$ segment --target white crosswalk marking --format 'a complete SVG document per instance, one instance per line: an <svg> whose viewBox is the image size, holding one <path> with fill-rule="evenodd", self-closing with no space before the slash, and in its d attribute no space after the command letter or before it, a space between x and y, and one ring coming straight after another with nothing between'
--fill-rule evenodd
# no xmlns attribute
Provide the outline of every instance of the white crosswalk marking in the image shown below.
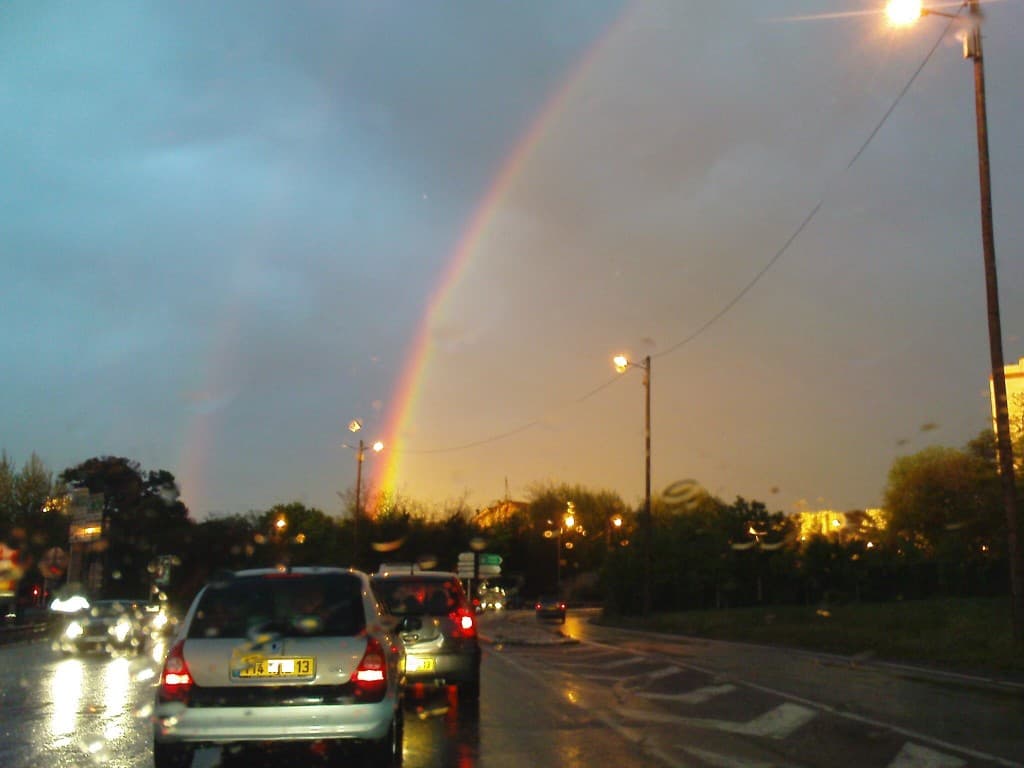
<svg viewBox="0 0 1024 768"><path fill-rule="evenodd" d="M912 743L907 742L895 759L889 764L887 768L959 768L966 765L966 762L952 755L943 753Z"/></svg>
<svg viewBox="0 0 1024 768"><path fill-rule="evenodd" d="M784 739L817 716L817 711L795 704L785 703L746 723L723 720L675 716L669 713L620 708L617 712L623 717L640 721L683 724L733 733L777 739Z"/></svg>
<svg viewBox="0 0 1024 768"><path fill-rule="evenodd" d="M609 669L621 667L643 662L646 660L642 657L635 656L631 656L603 664L604 667Z"/></svg>
<svg viewBox="0 0 1024 768"><path fill-rule="evenodd" d="M669 701L690 704L699 704L704 703L718 696L730 693L736 690L735 686L728 684L704 687L683 693L676 693L672 694L664 693L641 692L636 695L652 700Z"/></svg>
<svg viewBox="0 0 1024 768"><path fill-rule="evenodd" d="M679 673L681 670L677 667L667 667L662 669L648 673L646 677L652 680L660 679L666 677Z"/></svg>
<svg viewBox="0 0 1024 768"><path fill-rule="evenodd" d="M784 763L759 761L730 755L724 755L706 750L690 747L683 747L684 751L705 763L716 768L783 768Z"/></svg>
<svg viewBox="0 0 1024 768"><path fill-rule="evenodd" d="M745 732L753 735L770 737L776 739L783 739L802 726L814 719L817 715L816 711L802 706L790 703L785 703L747 723Z"/></svg>

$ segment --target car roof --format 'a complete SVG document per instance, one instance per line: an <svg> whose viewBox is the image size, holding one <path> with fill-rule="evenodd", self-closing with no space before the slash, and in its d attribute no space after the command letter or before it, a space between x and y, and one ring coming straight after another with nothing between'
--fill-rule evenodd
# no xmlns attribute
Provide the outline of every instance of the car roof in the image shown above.
<svg viewBox="0 0 1024 768"><path fill-rule="evenodd" d="M458 575L453 572L416 570L412 572L404 571L386 571L382 573L376 573L371 576L371 580L375 581L380 580L421 580L425 579L440 580L459 579Z"/></svg>
<svg viewBox="0 0 1024 768"><path fill-rule="evenodd" d="M227 572L223 575L228 578L250 577L281 574L304 575L317 575L337 573L342 574L351 574L364 577L366 574L355 569L336 566L297 566L288 568L275 568L271 567L248 569Z"/></svg>

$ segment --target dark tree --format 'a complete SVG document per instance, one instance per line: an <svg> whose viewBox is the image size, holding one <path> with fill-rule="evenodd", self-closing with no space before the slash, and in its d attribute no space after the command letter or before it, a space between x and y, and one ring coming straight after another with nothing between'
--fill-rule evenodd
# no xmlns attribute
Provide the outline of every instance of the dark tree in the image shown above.
<svg viewBox="0 0 1024 768"><path fill-rule="evenodd" d="M107 456L92 458L63 472L60 479L71 488L87 488L91 494L103 494L103 510L106 548L102 555L103 569L103 594L110 596L139 597L145 595L150 583L149 567L156 555L181 553L190 524L187 507L180 501L180 494L173 474L165 470L143 471L138 463L127 458Z"/></svg>

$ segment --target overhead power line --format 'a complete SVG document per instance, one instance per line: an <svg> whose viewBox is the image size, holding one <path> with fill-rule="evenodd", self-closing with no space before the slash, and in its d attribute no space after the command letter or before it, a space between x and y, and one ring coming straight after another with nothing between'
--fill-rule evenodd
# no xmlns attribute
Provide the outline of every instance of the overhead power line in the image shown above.
<svg viewBox="0 0 1024 768"><path fill-rule="evenodd" d="M690 334L661 352L651 355L653 359L672 354L701 336L742 301L763 277L775 266L814 219L824 204L824 193L783 244L757 273L716 313ZM956 18L950 18L936 41L865 140L854 154L842 173L848 172L861 157L907 93L947 35ZM543 420L535 419L515 428L481 439L453 446L431 449L401 449L404 453L422 455L454 452L482 446L504 440L543 424ZM574 400L572 404L582 403L611 386L623 377L617 374Z"/></svg>

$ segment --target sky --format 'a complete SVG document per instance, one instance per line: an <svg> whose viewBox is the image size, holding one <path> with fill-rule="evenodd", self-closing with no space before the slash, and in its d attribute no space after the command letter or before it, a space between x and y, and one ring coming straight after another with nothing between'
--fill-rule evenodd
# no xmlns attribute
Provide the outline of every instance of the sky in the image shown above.
<svg viewBox="0 0 1024 768"><path fill-rule="evenodd" d="M364 460L364 490L390 489L421 504L482 506L551 483L580 484L639 504L644 492L644 387L641 369L615 374L612 355L651 359L652 488L689 478L728 502L740 495L781 511L878 507L893 459L933 444L961 446L989 426L989 353L980 228L972 66L962 59L956 23L931 15L909 29L891 30L873 0L715 0L442 0L23 2L0 7L0 447L19 464L35 451L56 472L97 455L123 456L174 473L193 517L238 513L297 500L336 515L355 484L357 440L384 440L385 450ZM1024 1L989 0L983 20L996 244L1006 362L1023 357L1024 239Z"/></svg>

